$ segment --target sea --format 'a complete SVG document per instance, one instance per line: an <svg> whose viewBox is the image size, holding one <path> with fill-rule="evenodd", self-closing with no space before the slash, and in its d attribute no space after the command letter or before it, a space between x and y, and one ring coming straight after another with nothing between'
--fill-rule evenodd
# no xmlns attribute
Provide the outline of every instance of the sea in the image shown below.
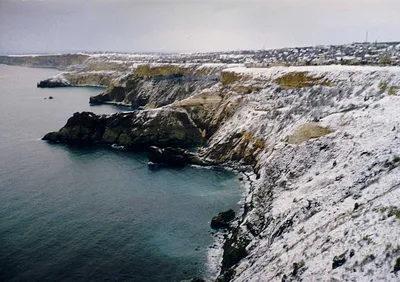
<svg viewBox="0 0 400 282"><path fill-rule="evenodd" d="M53 69L39 69L0 65L0 281L179 281L195 277L206 278L213 274L215 267L210 261L210 255L213 251L215 236L210 227L210 219L220 212L230 209L239 210L239 203L243 190L236 174L227 170L190 167L180 168L148 168L146 154L118 150L107 147L75 147L48 144L40 139L47 133L62 127L74 112L91 111L101 115L130 110L110 105L90 106L88 102L90 96L100 93L105 89L93 87L76 87L45 89L36 88L36 83L60 72Z"/></svg>

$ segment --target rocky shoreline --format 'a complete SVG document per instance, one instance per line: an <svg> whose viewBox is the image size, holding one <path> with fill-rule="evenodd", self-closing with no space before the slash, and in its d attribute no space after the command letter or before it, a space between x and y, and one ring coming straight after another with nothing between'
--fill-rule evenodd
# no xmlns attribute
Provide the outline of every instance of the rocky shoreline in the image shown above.
<svg viewBox="0 0 400 282"><path fill-rule="evenodd" d="M143 108L135 111L107 116L98 116L91 113L75 113L63 128L44 137L49 142L75 144L114 144L135 150L150 150L149 156L155 163L180 166L192 162L198 165L219 165L229 167L244 167L255 172L246 194L242 213L232 227L224 244L220 275L217 281L244 281L248 280L281 281L295 281L315 279L356 280L361 277L395 280L397 274L393 266L399 254L396 247L400 242L394 235L398 229L396 214L386 212L400 209L388 199L400 195L398 180L400 165L398 113L400 81L400 69L396 67L349 67L339 66L271 68L264 69L232 68L221 70L219 81L185 79L193 74L182 74L182 68L158 67L153 69L149 68L139 77L131 74L125 75L114 81L100 97L108 97L102 102L123 101ZM331 263L343 253L345 261L333 268ZM363 236L372 233L376 240L362 240ZM373 264L368 260L362 260L370 254L374 255ZM199 148L195 154L185 151L192 147ZM356 250L351 257L347 256L351 249ZM190 155L197 161L189 161Z"/></svg>

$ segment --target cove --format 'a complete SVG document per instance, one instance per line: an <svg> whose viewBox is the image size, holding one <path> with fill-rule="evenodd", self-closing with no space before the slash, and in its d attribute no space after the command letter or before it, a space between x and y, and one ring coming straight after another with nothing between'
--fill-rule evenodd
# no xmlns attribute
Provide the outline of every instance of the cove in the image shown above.
<svg viewBox="0 0 400 282"><path fill-rule="evenodd" d="M237 210L242 191L234 173L188 167L181 169L148 169L146 157L142 154L103 148L79 148L48 144L39 140L45 133L63 126L72 113L79 111L92 111L96 113L111 113L123 110L110 105L88 106L89 97L102 91L95 88L36 89L37 81L55 74L56 70L32 69L0 65L0 129L2 141L0 145L0 248L0 280L16 281L35 280L85 281L91 280L140 281L178 281L189 278L207 276L210 270L207 264L207 254L213 241L209 224L212 217L222 211L232 208Z"/></svg>

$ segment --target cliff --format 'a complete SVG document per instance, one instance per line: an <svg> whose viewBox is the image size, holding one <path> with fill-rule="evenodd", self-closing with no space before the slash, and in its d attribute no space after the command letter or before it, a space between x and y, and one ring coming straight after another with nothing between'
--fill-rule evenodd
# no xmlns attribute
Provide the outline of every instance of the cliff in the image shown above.
<svg viewBox="0 0 400 282"><path fill-rule="evenodd" d="M194 93L202 89L208 88L217 83L218 79L212 76L191 76L176 74L153 77L136 77L132 75L124 76L115 81L102 93L96 96L90 97L90 103L95 104L107 103L118 104L129 106L136 108L140 107L155 108L173 103L174 101L181 100L188 97Z"/></svg>
<svg viewBox="0 0 400 282"><path fill-rule="evenodd" d="M161 147L173 146L178 147L198 146L205 139L207 144L199 149L198 154L205 163L245 168L249 182L242 214L233 226L225 244L220 276L217 281L307 281L320 280L355 281L372 280L397 281L399 273L396 262L400 256L399 222L400 176L400 67L313 66L312 67L228 68L221 71L218 81L192 82L193 73L169 73L159 69L154 77L144 69L141 75L130 74L116 81L100 98L109 95L103 102L112 101L130 103L145 93L142 104L161 108L153 110L137 111L104 117L91 116L95 120L96 126L81 126L80 122L68 121L67 125L57 133L51 133L46 139L58 142L75 143L86 139L91 143L115 143L133 148L138 144L143 148L154 145ZM175 90L190 82L197 86L186 91ZM182 137L184 142L168 142ZM89 114L76 114L75 118L81 117ZM141 143L131 140L147 140Z"/></svg>
<svg viewBox="0 0 400 282"><path fill-rule="evenodd" d="M100 86L107 87L112 84L112 81L120 77L122 73L114 71L92 71L90 72L67 72L61 73L55 76L41 81L37 83L37 87L44 88L64 87L81 86Z"/></svg>
<svg viewBox="0 0 400 282"><path fill-rule="evenodd" d="M0 64L14 65L27 67L46 68L64 69L68 69L74 66L84 63L89 57L88 55L80 54L63 54L61 55L34 55L12 56L0 56Z"/></svg>
<svg viewBox="0 0 400 282"><path fill-rule="evenodd" d="M152 146L168 147L168 146L188 148L202 145L203 139L198 129L189 118L185 112L179 111L172 111L168 109L158 109L154 110L119 113L108 116L101 116L88 112L76 113L69 119L64 127L58 131L46 134L42 139L54 143L83 144L93 144L97 143L121 146L135 150L142 150Z"/></svg>
<svg viewBox="0 0 400 282"><path fill-rule="evenodd" d="M233 116L226 121L209 140L208 147L203 149L203 157L229 162L251 163L256 174L249 188L243 215L224 247L223 274L219 281L311 281L315 280L360 281L366 280L396 281L398 277L395 268L399 253L400 240L397 235L399 230L400 162L399 92L400 78L400 68L326 66L320 67L253 69L234 69L226 71L225 91L236 93L244 87L258 89L249 94L242 94L242 99Z"/></svg>

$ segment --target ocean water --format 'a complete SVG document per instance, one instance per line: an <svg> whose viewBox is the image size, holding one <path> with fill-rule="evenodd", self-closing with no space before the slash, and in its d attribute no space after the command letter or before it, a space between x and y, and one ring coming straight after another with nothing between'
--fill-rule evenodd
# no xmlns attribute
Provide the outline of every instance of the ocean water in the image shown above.
<svg viewBox="0 0 400 282"><path fill-rule="evenodd" d="M211 218L219 212L232 208L238 210L238 204L242 191L235 175L231 172L193 168L173 169L148 169L146 155L107 148L80 148L49 144L40 140L45 133L59 129L74 112L88 110L97 113L112 113L122 110L110 105L90 107L88 103L89 96L100 93L101 89L85 88L36 89L36 82L55 74L56 70L26 68L0 65L0 281L179 281L183 279L208 275L207 253L213 241L209 224Z"/></svg>

